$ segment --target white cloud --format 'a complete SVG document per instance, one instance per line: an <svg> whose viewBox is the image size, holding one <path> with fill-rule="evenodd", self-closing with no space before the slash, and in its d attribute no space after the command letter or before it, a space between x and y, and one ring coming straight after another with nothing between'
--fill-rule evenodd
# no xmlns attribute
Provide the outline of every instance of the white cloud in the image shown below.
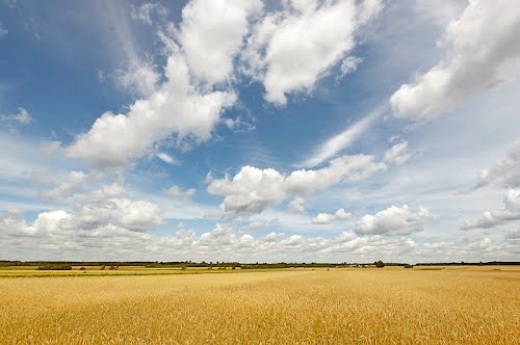
<svg viewBox="0 0 520 345"><path fill-rule="evenodd" d="M244 120L241 116L234 118L228 118L222 119L222 124L226 126L228 129L233 131L236 133L242 133L252 131L255 129L255 122L254 124L255 119Z"/></svg>
<svg viewBox="0 0 520 345"><path fill-rule="evenodd" d="M2 211L0 214L0 239L4 234L4 237L11 236L16 238L26 236L31 236L33 232L33 228L29 227L24 218L22 213L16 212L8 212Z"/></svg>
<svg viewBox="0 0 520 345"><path fill-rule="evenodd" d="M223 122L228 129L233 129L235 126L235 120L234 120L230 118L227 118L223 120Z"/></svg>
<svg viewBox="0 0 520 345"><path fill-rule="evenodd" d="M358 8L359 11L357 20L359 24L364 24L379 13L383 9L384 5L384 0L363 0Z"/></svg>
<svg viewBox="0 0 520 345"><path fill-rule="evenodd" d="M305 210L305 199L299 196L295 196L288 204L288 211L292 213L303 213Z"/></svg>
<svg viewBox="0 0 520 345"><path fill-rule="evenodd" d="M347 220L352 218L352 214L345 212L344 208L339 208L334 214L326 213L319 213L316 217L312 218L311 222L314 224L329 224L333 222L334 221L343 220Z"/></svg>
<svg viewBox="0 0 520 345"><path fill-rule="evenodd" d="M45 212L39 211L43 209L49 210L48 204L42 206L29 208L24 204L23 208L30 210L39 210L35 221L31 224L27 224L21 221L24 217L8 217L12 225L18 224L18 236L30 235L44 242L66 238L73 243L79 244L83 238L110 237L132 237L134 233L148 233L163 224L163 211L155 202L130 197L120 181L109 184L104 184L93 190L91 182L99 181L99 176L87 175L81 172L74 171L69 174L68 178L51 190L39 193L40 195L58 202L65 198L72 197L69 204L61 203L59 208ZM43 183L47 178L39 176Z"/></svg>
<svg viewBox="0 0 520 345"><path fill-rule="evenodd" d="M252 231L264 228L268 228L272 227L278 223L278 219L270 219L272 220L264 221L255 221L251 222L246 225L242 226L239 227L238 230L243 231Z"/></svg>
<svg viewBox="0 0 520 345"><path fill-rule="evenodd" d="M127 192L123 185L119 181L112 183L103 185L96 189L90 191L86 194L78 196L80 203L87 204L93 201L96 202L109 199L127 197Z"/></svg>
<svg viewBox="0 0 520 345"><path fill-rule="evenodd" d="M516 141L508 150L506 158L497 161L491 169L481 171L479 175L479 180L476 186L478 188L488 185L493 185L502 188L511 188L520 187L520 141Z"/></svg>
<svg viewBox="0 0 520 345"><path fill-rule="evenodd" d="M164 17L168 14L168 10L160 4L156 3L145 3L137 8L132 8L132 12L131 14L133 19L137 20L144 24L151 26L154 24L152 18L154 14L160 17Z"/></svg>
<svg viewBox="0 0 520 345"><path fill-rule="evenodd" d="M414 83L402 85L391 97L390 101L396 117L403 118L408 118L419 121L427 121L444 112L452 110L473 96L503 81L507 77L504 69L511 60L519 61L520 47L517 43L520 35L520 8L516 0L500 0L494 1L476 0L470 2L458 20L450 22L446 29L441 43L448 48L445 58L427 72L419 75Z"/></svg>
<svg viewBox="0 0 520 345"><path fill-rule="evenodd" d="M224 200L221 206L224 211L236 214L249 214L260 213L271 205L276 205L288 198L305 195L310 192L324 190L336 184L343 182L355 182L366 178L379 171L384 170L388 167L383 163L375 161L374 155L356 155L352 156L345 156L332 160L328 166L317 170L297 170L286 176L273 169L260 169L246 165L231 179L227 176L222 179L212 179L209 183L207 190L211 194L224 196Z"/></svg>
<svg viewBox="0 0 520 345"><path fill-rule="evenodd" d="M236 237L234 230L231 226L217 223L215 227L212 231L202 234L199 241L200 245L204 246L225 245L229 245L233 243Z"/></svg>
<svg viewBox="0 0 520 345"><path fill-rule="evenodd" d="M107 78L111 81L118 87L126 91L130 91L131 96L148 97L155 89L160 78L153 61L153 57L143 54L144 52L139 43L139 37L137 29L131 19L142 21L152 20L151 13L155 14L156 19L160 12L161 5L144 4L137 9L133 5L121 2L102 3L98 10L97 17L101 18L101 21L95 25L110 31L105 33L110 39L108 50L103 53L109 53L119 69L110 72L98 71L97 75L99 82L104 82Z"/></svg>
<svg viewBox="0 0 520 345"><path fill-rule="evenodd" d="M321 145L312 156L305 161L302 166L313 167L318 165L330 158L334 156L354 143L363 133L367 131L382 114L386 109L386 105L374 109L371 113L342 132L336 135Z"/></svg>
<svg viewBox="0 0 520 345"><path fill-rule="evenodd" d="M188 3L182 12L183 20L178 35L190 69L194 76L203 81L213 84L228 81L233 71L233 60L239 52L243 42L243 38L249 30L248 18L261 12L262 4L259 0L247 1L237 1L231 2L223 0L195 0Z"/></svg>
<svg viewBox="0 0 520 345"><path fill-rule="evenodd" d="M268 102L283 105L287 103L286 94L299 91L310 92L317 80L321 78L329 72L331 68L348 57L349 52L355 47L355 40L354 36L358 28L382 9L382 1L366 1L359 7L353 0L343 0L332 2L324 2L320 4L316 1L285 1L281 11L267 13L254 28L248 40L246 48L241 57L244 71L262 82L266 91L265 98Z"/></svg>
<svg viewBox="0 0 520 345"><path fill-rule="evenodd" d="M468 230L482 228L491 228L511 222L520 220L520 190L516 189L509 189L507 192L503 200L504 206L503 210L485 211L479 218L466 221L462 228L464 230Z"/></svg>
<svg viewBox="0 0 520 345"><path fill-rule="evenodd" d="M32 118L26 109L22 108L19 108L17 114L11 115L0 115L0 122L12 123L16 123L22 125L26 125L30 123L32 119Z"/></svg>
<svg viewBox="0 0 520 345"><path fill-rule="evenodd" d="M210 182L207 189L210 194L221 195L225 196L223 203L224 210L230 212L250 214L255 213L259 213L266 209L270 204L275 204L279 203L287 197L285 191L281 188L285 181L285 177L277 171L273 169L266 169L264 170L249 166L245 166L230 181L228 177L220 180L216 179Z"/></svg>
<svg viewBox="0 0 520 345"><path fill-rule="evenodd" d="M405 236L386 237L378 235L359 236L350 232L345 232L329 238L316 237L294 234L288 236L279 232L271 232L265 235L245 234L228 224L217 223L214 228L199 235L181 225L177 231L168 236L130 230L110 222L90 223L90 228L86 221L79 228L75 222L78 213L57 210L48 212L42 212L32 224L28 225L21 214L13 213L0 213L0 238L6 246L5 254L23 253L28 260L46 259L95 260L155 260L167 261L178 260L210 261L273 262L287 261L308 262L371 262L378 260L389 261L396 257L403 261L414 262L419 256L423 262L441 257L448 261L497 260L513 260L515 253L515 234L500 243L490 237L457 240L415 239Z"/></svg>
<svg viewBox="0 0 520 345"><path fill-rule="evenodd" d="M327 166L319 169L305 169L295 170L286 175L274 169L261 169L250 166L244 166L232 179L228 175L221 179L212 178L207 179L208 186L207 191L211 194L225 196L221 206L222 210L230 216L237 215L249 215L262 212L271 206L275 206L288 199L302 197L310 193L324 191L337 184L358 182L368 178L377 172L387 170L390 165L401 164L410 157L406 152L406 141L395 145L385 153L385 159L380 161L373 155L347 155L331 160ZM303 199L293 199L288 206L290 212L304 211Z"/></svg>
<svg viewBox="0 0 520 345"><path fill-rule="evenodd" d="M423 230L425 225L433 220L434 216L425 208L420 208L414 212L406 205L401 207L392 206L373 215L368 214L362 217L358 222L354 231L358 234L374 234L381 235L385 234L392 235L405 235Z"/></svg>
<svg viewBox="0 0 520 345"><path fill-rule="evenodd" d="M179 164L179 161L174 157L167 154L163 152L159 152L161 153L157 153L156 156L163 161L169 164Z"/></svg>
<svg viewBox="0 0 520 345"><path fill-rule="evenodd" d="M118 213L121 214L119 219L115 218L123 228L134 231L146 232L151 230L162 223L161 212L157 205L143 200L117 199L113 199L113 203L118 207Z"/></svg>
<svg viewBox="0 0 520 345"><path fill-rule="evenodd" d="M77 241L84 237L127 236L134 232L144 233L153 229L162 223L162 219L159 208L154 204L146 201L123 198L96 199L93 194L78 201L72 211L57 210L39 213L32 225L27 225L24 220L19 217L0 217L0 227L17 225L14 236L32 236L44 241L52 239L67 239L67 241Z"/></svg>
<svg viewBox="0 0 520 345"><path fill-rule="evenodd" d="M390 149L385 152L384 158L384 162L391 164L399 165L404 163L410 159L411 155L407 151L408 143L407 141L403 141L394 145Z"/></svg>
<svg viewBox="0 0 520 345"><path fill-rule="evenodd" d="M349 56L342 62L340 68L342 77L343 76L352 73L356 71L358 66L363 60L364 59L352 56Z"/></svg>
<svg viewBox="0 0 520 345"><path fill-rule="evenodd" d="M206 92L194 86L190 80L188 67L184 58L173 51L168 60L165 71L167 80L149 98L136 101L131 105L127 114L115 114L107 112L97 119L89 131L78 136L73 144L67 148L67 152L70 157L85 159L95 169L108 169L116 167L126 166L147 153L155 142L165 139L174 133L179 139L190 139L197 143L208 140L214 127L219 121L221 112L226 108L234 104L237 96L232 92L217 91Z"/></svg>
<svg viewBox="0 0 520 345"><path fill-rule="evenodd" d="M67 178L63 181L59 180L55 181L57 185L56 187L50 190L43 190L38 192L38 197L47 200L51 200L55 201L70 197L81 190L86 184L89 180L89 176L81 171L72 171ZM39 178L36 175L35 178Z"/></svg>
<svg viewBox="0 0 520 345"><path fill-rule="evenodd" d="M466 230L491 228L506 224L520 220L520 182L520 141L516 141L509 149L505 158L498 160L491 169L484 170L480 171L477 183L473 190L479 189L485 186L491 186L497 188L508 188L503 200L504 208L500 210L492 210L484 211L479 218L469 219L462 225L461 229Z"/></svg>
<svg viewBox="0 0 520 345"><path fill-rule="evenodd" d="M140 96L146 97L152 94L155 90L160 78L160 76L155 70L154 66L150 63L146 63L134 58L126 69L117 70L114 75L116 84L122 88L134 92ZM98 78L104 76L98 74Z"/></svg>
<svg viewBox="0 0 520 345"><path fill-rule="evenodd" d="M284 237L284 234L282 233L278 233L272 232L268 234L264 237L264 240L268 242L275 241L276 241Z"/></svg>
<svg viewBox="0 0 520 345"><path fill-rule="evenodd" d="M191 188L186 190L182 190L179 186L175 185L172 186L165 192L169 195L175 197L180 197L191 198L195 195L196 191L194 188Z"/></svg>
<svg viewBox="0 0 520 345"><path fill-rule="evenodd" d="M451 21L459 17L461 13L468 4L468 0L444 0L441 5L437 0L418 0L414 2L414 9L416 14L422 18L433 23L438 27L443 28Z"/></svg>
<svg viewBox="0 0 520 345"><path fill-rule="evenodd" d="M112 198L103 200L88 200L88 203L78 204L74 210L68 214L68 221L60 224L60 229L68 229L71 231L99 231L107 226L129 231L144 232L149 232L155 228L163 222L161 211L158 206L148 201L142 200L134 200L127 198Z"/></svg>
<svg viewBox="0 0 520 345"><path fill-rule="evenodd" d="M387 166L383 163L377 162L374 156L360 154L358 155L348 155L337 158L330 161L329 165L323 168L315 170L297 170L292 172L287 178L286 187L289 192L295 194L304 194L313 191L317 191L326 189L334 185L344 181L355 182L365 179L377 172L386 170Z"/></svg>

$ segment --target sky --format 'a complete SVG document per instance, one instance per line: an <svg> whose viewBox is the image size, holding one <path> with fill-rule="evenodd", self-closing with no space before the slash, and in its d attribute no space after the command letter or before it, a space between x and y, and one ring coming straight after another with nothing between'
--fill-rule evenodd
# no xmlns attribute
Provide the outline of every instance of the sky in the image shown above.
<svg viewBox="0 0 520 345"><path fill-rule="evenodd" d="M313 262L467 262L520 259L520 7L517 0L402 0L345 0L225 1L221 0L163 1L74 1L0 0L0 260L19 260Z"/></svg>

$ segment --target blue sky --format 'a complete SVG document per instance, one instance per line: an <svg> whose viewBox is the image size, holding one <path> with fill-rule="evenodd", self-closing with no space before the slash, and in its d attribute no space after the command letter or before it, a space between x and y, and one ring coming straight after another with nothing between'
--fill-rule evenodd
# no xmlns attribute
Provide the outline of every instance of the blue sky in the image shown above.
<svg viewBox="0 0 520 345"><path fill-rule="evenodd" d="M480 1L353 1L193 1L187 2L97 1L4 1L0 7L0 258L16 260L136 260L364 262L378 260L403 262L517 260L520 256L520 80L520 9L514 0Z"/></svg>

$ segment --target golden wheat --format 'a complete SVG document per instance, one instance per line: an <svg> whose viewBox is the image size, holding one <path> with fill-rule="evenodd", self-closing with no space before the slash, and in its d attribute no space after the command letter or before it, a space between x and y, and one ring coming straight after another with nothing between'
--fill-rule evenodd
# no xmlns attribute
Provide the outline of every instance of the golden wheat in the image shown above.
<svg viewBox="0 0 520 345"><path fill-rule="evenodd" d="M224 274L198 274L137 276L0 278L0 344L520 344L520 271L492 270L430 270L386 269L367 269L296 270L263 272L231 272Z"/></svg>

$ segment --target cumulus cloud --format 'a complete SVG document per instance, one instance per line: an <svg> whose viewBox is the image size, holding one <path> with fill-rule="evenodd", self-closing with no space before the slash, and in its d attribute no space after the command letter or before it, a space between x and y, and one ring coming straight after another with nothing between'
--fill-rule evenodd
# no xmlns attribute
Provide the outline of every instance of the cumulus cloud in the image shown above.
<svg viewBox="0 0 520 345"><path fill-rule="evenodd" d="M62 211L63 218L57 225L57 231L61 230L66 231L78 232L86 234L90 232L99 232L109 228L115 231L147 232L152 230L163 223L162 212L158 205L145 200L136 200L128 196L126 189L118 182L103 185L98 188L82 193L77 193L74 197L71 211Z"/></svg>
<svg viewBox="0 0 520 345"><path fill-rule="evenodd" d="M305 210L305 199L301 197L297 196L296 195L288 204L288 211L292 213L303 213Z"/></svg>
<svg viewBox="0 0 520 345"><path fill-rule="evenodd" d="M278 233L272 232L268 234L264 237L264 239L267 243L268 242L276 241L284 237L284 234L282 233Z"/></svg>
<svg viewBox="0 0 520 345"><path fill-rule="evenodd" d="M333 222L333 221L348 220L352 218L352 214L345 212L344 208L339 208L334 214L326 213L319 213L317 216L312 218L311 222L314 224L329 224Z"/></svg>
<svg viewBox="0 0 520 345"><path fill-rule="evenodd" d="M514 221L520 220L520 189L509 189L503 199L504 207L502 210L485 211L481 217L466 221L462 228L464 230L468 230L482 228L490 228L505 224Z"/></svg>
<svg viewBox="0 0 520 345"><path fill-rule="evenodd" d="M14 211L2 211L0 214L0 238L5 237L15 237L15 238L28 236L32 236L34 231L34 227L29 227L22 213Z"/></svg>
<svg viewBox="0 0 520 345"><path fill-rule="evenodd" d="M139 231L135 231L110 223L100 223L98 227L84 228L73 227L76 213L60 210L41 212L33 223L27 224L21 214L15 212L7 213L0 213L0 239L6 246L5 254L13 253L11 245L16 243L16 253L25 253L28 260L51 259L117 260L160 260L164 261L181 260L208 261L275 262L286 261L369 262L377 260L388 261L397 256L404 261L410 261L417 257L433 259L440 256L449 261L493 259L513 260L514 254L515 235L500 244L490 238L473 238L469 240L442 240L416 241L406 236L357 235L349 231L329 238L300 235L287 235L277 232L271 232L265 235L243 234L239 228L234 228L228 224L217 223L213 229L199 235L194 231L181 226L173 234L161 235Z"/></svg>
<svg viewBox="0 0 520 345"><path fill-rule="evenodd" d="M207 189L210 194L221 195L225 196L223 203L224 210L229 212L244 213L248 214L259 213L266 209L269 204L275 204L279 203L286 198L286 192L280 188L285 183L285 177L277 171L273 169L264 169L264 170L249 166L245 166L230 180L227 176L223 179L216 179L210 182Z"/></svg>
<svg viewBox="0 0 520 345"><path fill-rule="evenodd" d="M411 210L406 204L402 207L392 206L373 215L368 214L364 216L357 222L355 230L356 234L374 234L381 235L385 234L392 235L404 235L409 234L423 230L425 225L435 219L428 209L422 207L415 211Z"/></svg>
<svg viewBox="0 0 520 345"><path fill-rule="evenodd" d="M11 115L3 115L5 114L0 115L0 123L3 122L13 124L26 125L30 123L32 119L31 115L29 114L27 110L23 108L19 108L18 113Z"/></svg>
<svg viewBox="0 0 520 345"><path fill-rule="evenodd" d="M248 19L252 16L259 14L262 8L262 4L260 0L231 2L223 0L196 0L188 3L182 12L182 24L178 35L190 69L194 76L201 80L212 84L225 82L232 76L233 68L233 60L242 46L244 37L248 31L249 27Z"/></svg>
<svg viewBox="0 0 520 345"><path fill-rule="evenodd" d="M289 93L301 91L307 92L311 91L316 81L328 73L332 67L343 61L351 61L345 63L345 69L351 69L358 64L347 55L355 46L355 34L358 28L380 11L382 7L382 1L375 0L365 1L359 6L354 0L344 0L318 3L318 1L287 1L283 3L281 10L268 12L253 29L241 58L244 71L262 82L266 91L265 98L268 102L283 106L287 101L286 97Z"/></svg>
<svg viewBox="0 0 520 345"><path fill-rule="evenodd" d="M490 238L485 238L479 239L471 241L471 242L464 246L464 250L466 251L473 252L478 252L482 253L487 251L488 252L492 249L493 243Z"/></svg>
<svg viewBox="0 0 520 345"><path fill-rule="evenodd" d="M499 160L489 169L480 171L477 183L474 188L474 190L487 186L499 188L508 188L503 200L504 208L499 210L485 210L480 217L467 220L460 228L464 230L491 228L520 220L520 182L520 141L516 141L509 149L505 158Z"/></svg>
<svg viewBox="0 0 520 345"><path fill-rule="evenodd" d="M520 141L516 141L509 149L505 158L498 161L495 164L491 169L481 171L479 175L479 180L475 188L479 188L488 185L493 185L500 188L513 188L520 187Z"/></svg>
<svg viewBox="0 0 520 345"><path fill-rule="evenodd" d="M178 185L173 185L167 190L166 191L167 194L174 197L178 197L191 198L195 195L196 191L194 188L192 188L185 190L181 189Z"/></svg>
<svg viewBox="0 0 520 345"><path fill-rule="evenodd" d="M81 171L72 171L67 178L62 181L56 181L56 186L49 190L40 190L38 193L38 197L42 199L55 201L70 197L81 190L90 180L88 175ZM33 177L37 180L39 179L38 175Z"/></svg>
<svg viewBox="0 0 520 345"><path fill-rule="evenodd" d="M235 93L230 91L212 91L206 92L193 85L190 78L187 64L183 56L173 52L168 59L165 73L167 80L149 98L139 100L131 105L127 114L115 114L111 112L107 112L97 119L89 131L78 136L73 144L67 148L67 152L70 157L85 159L95 169L109 169L128 165L148 152L155 142L165 139L173 133L180 138L191 139L198 143L208 140L214 127L219 121L221 112L227 107L233 105L236 99Z"/></svg>
<svg viewBox="0 0 520 345"><path fill-rule="evenodd" d="M397 118L407 118L422 122L427 121L444 112L454 109L468 99L485 90L492 87L505 79L503 69L506 64L512 60L518 61L520 50L517 39L520 35L520 8L516 0L500 0L494 1L476 0L470 2L458 20L451 21L446 28L441 44L447 48L446 56L436 65L424 74L419 74L414 83L402 85L391 97L390 102Z"/></svg>
<svg viewBox="0 0 520 345"><path fill-rule="evenodd" d="M365 179L380 171L386 171L389 166L404 163L410 156L407 152L407 141L393 145L385 154L382 162L372 155L347 155L331 160L327 166L319 169L302 169L293 171L286 175L274 169L261 169L250 166L245 166L232 178L226 176L222 179L215 179L211 176L207 181L208 185L207 191L211 194L224 196L221 208L229 215L249 215L262 212L270 206L277 205L286 200L292 198L288 206L290 211L297 213L304 211L303 196L313 192L323 191L336 184L348 182L357 182Z"/></svg>
<svg viewBox="0 0 520 345"><path fill-rule="evenodd" d="M310 192L324 190L333 185L343 182L355 182L366 178L379 171L384 170L388 167L383 163L376 161L374 156L368 155L353 155L340 157L332 160L328 166L317 170L297 170L286 176L274 169L261 169L245 165L231 180L228 175L222 179L213 179L209 182L207 190L211 194L225 196L221 206L225 212L245 215L263 212L269 205L276 205L291 197L304 195Z"/></svg>
<svg viewBox="0 0 520 345"><path fill-rule="evenodd" d="M21 233L25 233L31 236L43 237L50 236L67 236L71 237L80 236L92 236L101 237L118 233L123 236L128 232L140 232L142 233L150 231L163 222L159 208L154 204L147 201L139 200L133 200L125 198L111 198L113 199L92 201L87 204L77 204L73 211L58 210L39 213L32 225L28 225L24 222L18 222ZM111 232L113 234L104 234L105 231Z"/></svg>
<svg viewBox="0 0 520 345"><path fill-rule="evenodd" d="M40 238L47 237L57 238L68 237L74 240L78 237L133 236L132 233L148 233L163 223L162 209L153 202L131 198L120 181L109 184L104 184L94 189L90 186L86 192L82 190L88 182L96 181L97 176L88 175L82 172L74 171L62 182L57 184L55 188L39 193L48 200L61 201L65 198L71 198L70 207L39 213L32 224L27 224L20 213L15 216L12 212L6 217L11 225L17 224L18 236L27 235Z"/></svg>
<svg viewBox="0 0 520 345"><path fill-rule="evenodd" d="M199 241L200 245L204 246L215 245L230 245L234 241L236 236L233 227L223 224L217 223L215 227L212 231L208 232L202 234Z"/></svg>
<svg viewBox="0 0 520 345"><path fill-rule="evenodd" d="M114 78L117 85L123 89L133 92L140 96L146 97L152 94L155 90L160 78L160 76L155 70L154 66L150 63L146 63L136 59L134 59L126 69L119 69L114 74ZM104 78L102 73L98 77Z"/></svg>

